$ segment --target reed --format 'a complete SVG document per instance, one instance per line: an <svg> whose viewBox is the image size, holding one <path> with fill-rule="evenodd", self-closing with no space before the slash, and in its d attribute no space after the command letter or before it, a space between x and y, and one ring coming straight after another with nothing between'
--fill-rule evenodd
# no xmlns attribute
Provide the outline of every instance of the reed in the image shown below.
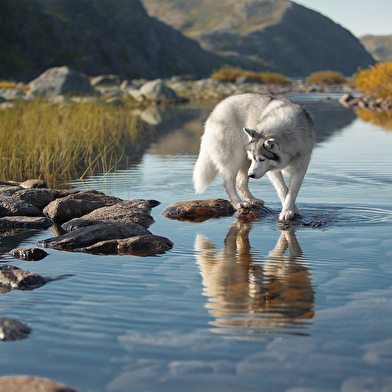
<svg viewBox="0 0 392 392"><path fill-rule="evenodd" d="M23 181L29 178L41 178L46 180L50 186L57 187L68 181L98 172L108 172L114 169L120 161L124 161L126 153L128 159L140 140L151 131L140 119L132 114L132 103L130 102L121 107L93 102L57 105L38 99L30 102L18 103L17 108L0 111L0 138L1 180Z"/></svg>

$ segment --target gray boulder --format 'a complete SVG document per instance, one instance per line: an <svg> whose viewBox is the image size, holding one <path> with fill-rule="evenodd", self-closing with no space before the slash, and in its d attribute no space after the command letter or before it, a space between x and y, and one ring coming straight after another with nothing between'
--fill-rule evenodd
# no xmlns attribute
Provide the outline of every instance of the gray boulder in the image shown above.
<svg viewBox="0 0 392 392"><path fill-rule="evenodd" d="M108 75L100 75L92 78L91 81L91 85L94 86L117 86L121 85L121 79L119 75L114 75L110 74Z"/></svg>
<svg viewBox="0 0 392 392"><path fill-rule="evenodd" d="M183 101L177 94L160 79L156 80L150 81L146 83L140 88L139 92L139 96L149 101L157 103L175 103Z"/></svg>
<svg viewBox="0 0 392 392"><path fill-rule="evenodd" d="M16 320L10 318L0 317L0 339L4 341L14 341L24 339L28 337L31 332L31 328L24 324ZM1 381L0 383L0 392L1 390Z"/></svg>
<svg viewBox="0 0 392 392"><path fill-rule="evenodd" d="M66 66L50 68L28 84L30 89L28 94L36 95L56 96L66 94L79 94L83 95L88 94L94 94L95 90L86 76L78 72L73 70Z"/></svg>

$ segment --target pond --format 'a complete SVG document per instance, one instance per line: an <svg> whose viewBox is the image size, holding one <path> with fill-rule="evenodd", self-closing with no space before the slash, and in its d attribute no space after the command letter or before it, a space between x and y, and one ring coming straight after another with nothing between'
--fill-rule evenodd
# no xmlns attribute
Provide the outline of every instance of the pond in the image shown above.
<svg viewBox="0 0 392 392"><path fill-rule="evenodd" d="M192 169L197 157L203 124L211 109L210 105L188 105L172 109L156 127L157 139L136 161L109 174L98 174L66 185L80 190L95 189L124 199L153 198L162 203L152 211L155 222L151 229L154 234L166 236L176 244L171 251L157 257L105 256L49 250L50 256L38 262L17 261L6 253L13 248L34 246L35 242L53 236L50 230L24 233L0 238L0 260L45 276L73 274L68 278L50 283L33 291L12 291L1 295L1 316L14 318L28 325L33 331L27 339L1 343L0 375L25 374L49 378L86 392L109 391L285 391L289 392L370 391L392 390L392 153L392 132L361 120L352 110L341 107L334 96L292 94L287 97L306 103L315 118L318 142L297 201L304 220L322 222L318 227L303 226L280 227L277 222L280 207L277 195L267 178L253 181L250 189L274 211L270 217L242 224L233 216L196 223L171 220L162 216L162 211L170 204L177 201L226 196L220 179L216 180L202 196L195 196L192 186Z"/></svg>

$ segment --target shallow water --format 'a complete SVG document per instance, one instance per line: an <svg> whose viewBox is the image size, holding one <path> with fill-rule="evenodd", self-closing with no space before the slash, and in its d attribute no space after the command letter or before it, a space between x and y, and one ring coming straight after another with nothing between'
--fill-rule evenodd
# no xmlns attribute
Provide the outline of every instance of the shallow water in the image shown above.
<svg viewBox="0 0 392 392"><path fill-rule="evenodd" d="M50 256L39 262L16 261L6 254L11 248L32 246L35 242L52 236L50 230L0 238L0 260L45 276L74 274L69 278L53 282L33 291L12 291L1 295L1 316L14 318L29 325L33 331L27 339L1 344L0 375L25 374L51 378L83 391L365 391L392 390L392 205L392 132L363 122L350 110L343 109L336 101L315 95L291 95L292 99L305 101L316 119L318 143L298 199L298 206L305 222L318 222L317 228L305 225L282 228L276 223L280 207L274 189L265 177L251 183L252 192L263 199L274 214L250 224L240 224L234 216L197 223L169 220L161 215L164 208L175 201L195 199L191 178L203 124L211 108L207 106L187 106L177 110L157 127L158 141L132 166L104 176L99 175L69 184L76 189L96 189L125 199L154 198L162 203L152 211L156 222L150 229L155 234L167 236L175 243L173 250L158 257L102 256L49 250ZM201 198L227 197L218 178Z"/></svg>

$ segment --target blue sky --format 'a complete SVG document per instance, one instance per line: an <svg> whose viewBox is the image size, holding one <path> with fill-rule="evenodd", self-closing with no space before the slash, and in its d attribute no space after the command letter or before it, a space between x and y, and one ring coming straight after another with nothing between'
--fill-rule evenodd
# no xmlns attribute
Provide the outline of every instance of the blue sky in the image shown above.
<svg viewBox="0 0 392 392"><path fill-rule="evenodd" d="M297 3L317 11L328 17L345 28L358 37L368 34L377 35L392 35L392 0L297 0L293 0Z"/></svg>

